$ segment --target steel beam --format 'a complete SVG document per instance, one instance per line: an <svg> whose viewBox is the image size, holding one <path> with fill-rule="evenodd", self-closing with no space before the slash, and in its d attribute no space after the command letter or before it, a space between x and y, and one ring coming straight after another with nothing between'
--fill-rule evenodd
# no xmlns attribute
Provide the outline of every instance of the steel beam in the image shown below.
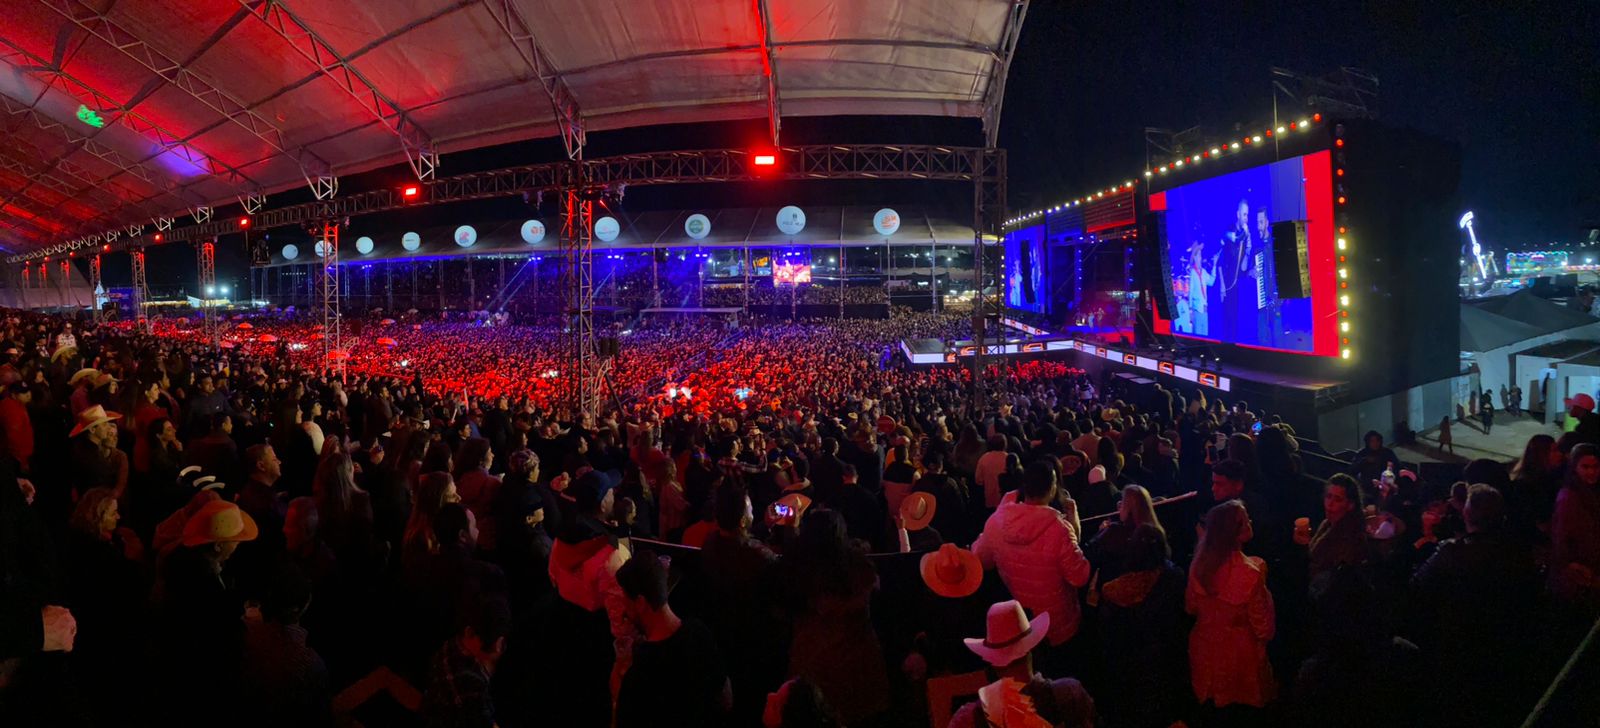
<svg viewBox="0 0 1600 728"><path fill-rule="evenodd" d="M530 72L540 83L550 104L569 159L581 159L586 140L586 126L576 99L567 83L540 46L535 35L512 0L483 0L483 5L514 46Z"/></svg>
<svg viewBox="0 0 1600 728"><path fill-rule="evenodd" d="M80 0L40 0L45 5L92 35L136 61L174 87L186 93L227 120L250 132L280 155L291 159L301 170L309 185L315 186L315 178L333 176L333 168L328 162L304 147L291 144L278 128L244 102L216 86L181 63L170 58L109 18Z"/></svg>
<svg viewBox="0 0 1600 728"><path fill-rule="evenodd" d="M304 22L278 0L238 0L242 6L284 39L289 46L316 66L319 71L339 85L383 126L397 137L410 165L419 180L433 179L438 163L438 155L430 138L409 116L407 112L377 88Z"/></svg>
<svg viewBox="0 0 1600 728"><path fill-rule="evenodd" d="M1023 22L1027 12L1029 0L1013 0L1002 36L1001 45L996 50L994 63L998 65L996 72L990 75L990 83L985 91L983 105L983 125L987 146L992 148L997 145L1001 111L1010 66L1019 40Z"/></svg>
<svg viewBox="0 0 1600 728"><path fill-rule="evenodd" d="M781 111L777 73L777 60L773 49L771 16L767 0L755 0L764 78L766 84L766 96L769 127L769 142L775 146L779 144L781 125Z"/></svg>

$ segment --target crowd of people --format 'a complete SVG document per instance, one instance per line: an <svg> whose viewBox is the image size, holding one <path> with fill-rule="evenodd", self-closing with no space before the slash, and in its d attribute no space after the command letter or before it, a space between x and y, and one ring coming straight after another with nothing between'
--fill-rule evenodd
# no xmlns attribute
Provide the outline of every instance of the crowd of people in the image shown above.
<svg viewBox="0 0 1600 728"><path fill-rule="evenodd" d="M0 325L0 717L4 725L332 725L336 695L383 686L390 697L337 708L370 725L507 726L945 726L1512 725L1523 720L1600 607L1600 416L1575 397L1571 433L1533 436L1516 462L1472 461L1458 482L1426 482L1371 432L1351 462L1324 480L1310 473L1293 429L1271 415L1192 387L1123 391L1122 382L1044 359L991 367L975 407L965 369L911 369L891 355L902 338L959 338L960 318L902 312L884 321L663 323L620 332L610 404L598 417L561 409L561 325L487 326L463 322L353 321L346 378L321 373L315 326L261 317L231 329L215 350L190 325L159 324L153 332L11 311Z"/></svg>

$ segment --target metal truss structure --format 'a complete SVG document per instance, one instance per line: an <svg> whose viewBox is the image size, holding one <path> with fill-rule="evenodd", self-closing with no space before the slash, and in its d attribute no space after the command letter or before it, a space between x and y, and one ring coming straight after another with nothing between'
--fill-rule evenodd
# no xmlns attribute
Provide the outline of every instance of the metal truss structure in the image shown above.
<svg viewBox="0 0 1600 728"><path fill-rule="evenodd" d="M316 245L321 247L320 280L322 326L322 368L326 374L344 379L349 352L344 350L342 337L341 285L339 259L339 245L340 225L333 221L326 221L321 227L321 235Z"/></svg>
<svg viewBox="0 0 1600 728"><path fill-rule="evenodd" d="M597 415L602 398L601 393L609 360L601 361L595 336L593 317L595 292L592 267L594 207L599 190L574 186L563 195L565 216L560 241L563 257L567 264L563 270L563 289L567 297L567 313L569 317L572 372L567 377L568 391L574 414Z"/></svg>
<svg viewBox="0 0 1600 728"><path fill-rule="evenodd" d="M266 24L297 52L315 65L319 71L332 80L375 117L381 126L396 135L414 173L419 180L433 180L438 164L438 154L429 136L412 120L407 112L376 87L361 73L353 67L345 56L335 50L305 23L278 0L239 0L240 4L252 15Z"/></svg>
<svg viewBox="0 0 1600 728"><path fill-rule="evenodd" d="M132 302L135 313L137 330L147 333L151 330L146 308L149 298L146 271L146 256L142 249L131 250L133 300Z"/></svg>
<svg viewBox="0 0 1600 728"><path fill-rule="evenodd" d="M211 299L216 287L215 264L215 244L213 240L204 240L196 246L199 294L198 298L202 301L202 328L206 341L214 348L219 344L220 338L221 323L211 304Z"/></svg>
<svg viewBox="0 0 1600 728"><path fill-rule="evenodd" d="M99 323L104 320L104 313L100 305L98 297L102 282L102 256L97 254L90 259L89 266L89 283L92 306L92 316L94 322Z"/></svg>

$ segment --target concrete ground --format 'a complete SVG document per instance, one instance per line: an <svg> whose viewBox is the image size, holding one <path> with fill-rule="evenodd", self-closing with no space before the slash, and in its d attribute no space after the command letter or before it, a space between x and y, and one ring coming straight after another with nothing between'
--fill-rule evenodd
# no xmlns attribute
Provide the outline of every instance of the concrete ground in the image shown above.
<svg viewBox="0 0 1600 728"><path fill-rule="evenodd" d="M1559 437L1561 429L1553 424L1545 424L1526 415L1515 417L1497 411L1490 434L1483 433L1481 423L1475 416L1466 422L1452 422L1453 453L1440 449L1437 428L1418 434L1418 444L1412 446L1396 447L1397 454L1408 460L1435 462L1457 462L1464 463L1477 458L1488 458L1508 462L1519 458L1529 438L1541 433Z"/></svg>

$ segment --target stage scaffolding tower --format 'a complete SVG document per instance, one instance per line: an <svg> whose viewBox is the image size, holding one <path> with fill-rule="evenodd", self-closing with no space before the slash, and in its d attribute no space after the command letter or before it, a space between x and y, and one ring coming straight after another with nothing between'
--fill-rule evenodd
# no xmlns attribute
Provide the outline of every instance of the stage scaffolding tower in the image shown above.
<svg viewBox="0 0 1600 728"><path fill-rule="evenodd" d="M339 255L339 225L333 221L323 222L319 244L323 247L321 259L321 278L322 354L323 371L330 376L336 376L344 380L348 355L343 349L342 340L341 295Z"/></svg>
<svg viewBox="0 0 1600 728"><path fill-rule="evenodd" d="M149 298L149 292L147 284L145 252L141 249L136 248L131 251L132 281L132 301L137 329L144 333L150 333L151 328L146 308Z"/></svg>
<svg viewBox="0 0 1600 728"><path fill-rule="evenodd" d="M220 342L221 323L212 304L212 298L216 289L215 262L215 245L213 239L202 240L196 247L198 262L198 282L202 314L202 329L205 339L211 347L217 348Z"/></svg>
<svg viewBox="0 0 1600 728"><path fill-rule="evenodd" d="M599 415L606 364L599 356L594 324L593 235L594 205L600 189L585 189L582 163L573 165L573 178L564 195L565 216L560 243L565 262L563 291L567 297L567 312L570 323L573 371L566 374L574 417Z"/></svg>
<svg viewBox="0 0 1600 728"><path fill-rule="evenodd" d="M104 313L101 308L98 297L98 292L101 288L102 278L101 270L102 256L96 253L89 261L91 305L92 320L96 323L101 323L104 319Z"/></svg>

